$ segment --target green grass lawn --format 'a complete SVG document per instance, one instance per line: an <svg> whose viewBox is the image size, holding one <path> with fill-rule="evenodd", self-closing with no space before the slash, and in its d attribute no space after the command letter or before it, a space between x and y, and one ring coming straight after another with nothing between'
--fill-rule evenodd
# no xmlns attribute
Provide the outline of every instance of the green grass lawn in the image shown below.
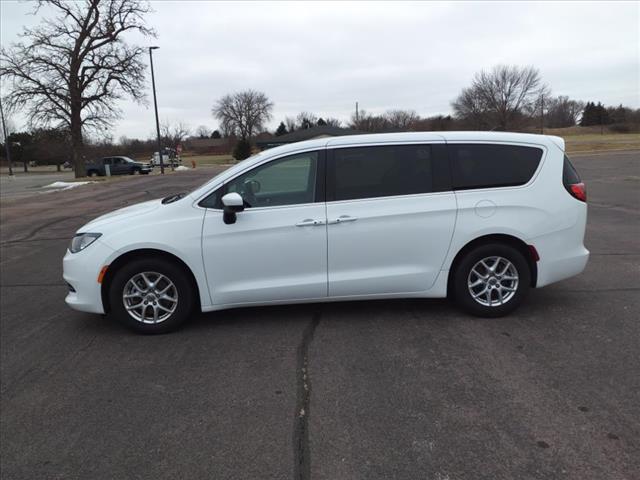
<svg viewBox="0 0 640 480"><path fill-rule="evenodd" d="M235 159L231 155L227 154L228 155L182 155L182 164L188 167L192 167L192 161L196 161L196 167L200 166L213 165L218 165L231 164L236 163Z"/></svg>

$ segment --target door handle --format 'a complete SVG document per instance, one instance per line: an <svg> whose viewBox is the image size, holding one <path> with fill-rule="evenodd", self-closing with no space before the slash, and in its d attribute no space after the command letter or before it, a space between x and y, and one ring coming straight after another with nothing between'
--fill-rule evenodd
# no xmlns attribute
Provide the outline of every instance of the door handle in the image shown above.
<svg viewBox="0 0 640 480"><path fill-rule="evenodd" d="M353 222L357 220L357 217L346 215L341 215L341 216L335 219L328 222L328 224L338 224L342 223Z"/></svg>
<svg viewBox="0 0 640 480"><path fill-rule="evenodd" d="M324 225L325 222L321 220L310 219L306 219L302 221L295 224L299 227L310 226L317 226Z"/></svg>

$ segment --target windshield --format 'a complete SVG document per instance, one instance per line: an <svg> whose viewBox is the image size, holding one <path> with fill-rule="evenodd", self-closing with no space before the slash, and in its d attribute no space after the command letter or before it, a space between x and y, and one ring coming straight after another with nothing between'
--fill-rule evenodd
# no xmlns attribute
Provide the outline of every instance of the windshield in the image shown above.
<svg viewBox="0 0 640 480"><path fill-rule="evenodd" d="M128 157L121 157L125 162L130 163L136 163L135 160L132 159Z"/></svg>

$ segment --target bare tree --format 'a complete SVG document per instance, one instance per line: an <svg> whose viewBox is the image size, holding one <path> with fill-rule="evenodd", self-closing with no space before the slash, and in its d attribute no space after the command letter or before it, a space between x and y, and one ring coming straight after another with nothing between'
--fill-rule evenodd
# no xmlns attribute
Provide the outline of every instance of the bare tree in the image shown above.
<svg viewBox="0 0 640 480"><path fill-rule="evenodd" d="M474 88L465 88L452 104L456 117L475 129L494 129L492 116L488 113L479 93Z"/></svg>
<svg viewBox="0 0 640 480"><path fill-rule="evenodd" d="M545 108L545 126L552 128L557 128L575 126L579 119L585 106L584 102L571 99L567 96L550 97L544 100Z"/></svg>
<svg viewBox="0 0 640 480"><path fill-rule="evenodd" d="M209 138L212 132L209 128L203 125L199 125L194 133L200 138Z"/></svg>
<svg viewBox="0 0 640 480"><path fill-rule="evenodd" d="M56 18L45 19L35 28L24 28L22 36L27 42L19 42L0 52L0 75L10 80L8 102L12 107L23 109L31 125L52 126L69 129L76 177L86 173L81 151L83 144L83 129L109 126L121 113L115 102L124 97L130 97L137 101L144 101L145 66L142 60L145 49L125 43L123 35L130 32L138 32L145 36L155 36L154 31L144 25L144 17L150 10L148 3L135 0L88 0L73 2L62 0L38 0L34 14L44 6L56 12Z"/></svg>
<svg viewBox="0 0 640 480"><path fill-rule="evenodd" d="M264 93L251 90L226 95L216 102L212 110L213 115L221 121L222 127L225 132L229 132L238 133L243 140L247 140L251 138L255 132L260 131L264 126L265 122L271 118L271 112L273 104Z"/></svg>
<svg viewBox="0 0 640 480"><path fill-rule="evenodd" d="M498 65L490 71L482 71L476 74L470 87L463 90L456 100L452 103L456 116L462 119L467 119L479 124L480 127L505 130L513 127L515 121L522 117L523 113L535 103L546 90L538 70L530 66L524 67Z"/></svg>
<svg viewBox="0 0 640 480"><path fill-rule="evenodd" d="M413 126L420 118L414 110L403 110L397 109L395 110L389 110L384 114L384 118L386 121L389 129L402 130L407 130L413 127Z"/></svg>
<svg viewBox="0 0 640 480"><path fill-rule="evenodd" d="M356 118L355 112L352 116L350 126L355 129L367 132L382 132L388 129L388 125L386 120L383 116L370 114L364 110L360 110L358 115Z"/></svg>
<svg viewBox="0 0 640 480"><path fill-rule="evenodd" d="M325 122L327 126L337 127L341 127L342 123L342 121L334 117L329 117L325 119Z"/></svg>
<svg viewBox="0 0 640 480"><path fill-rule="evenodd" d="M295 118L291 117L286 117L284 121L287 131L290 133L298 129L298 123L297 123Z"/></svg>
<svg viewBox="0 0 640 480"><path fill-rule="evenodd" d="M304 111L298 114L296 118L298 128L303 129L307 129L316 126L318 121L318 117L314 114L310 112Z"/></svg>
<svg viewBox="0 0 640 480"><path fill-rule="evenodd" d="M160 125L161 137L164 145L168 146L171 148L175 148L185 140L190 134L190 128L184 122L179 122L175 124L170 124L167 120Z"/></svg>

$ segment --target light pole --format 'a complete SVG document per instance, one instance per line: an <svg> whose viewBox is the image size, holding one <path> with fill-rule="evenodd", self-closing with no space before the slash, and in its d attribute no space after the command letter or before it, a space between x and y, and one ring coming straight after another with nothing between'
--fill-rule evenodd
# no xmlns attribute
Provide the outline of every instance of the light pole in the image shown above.
<svg viewBox="0 0 640 480"><path fill-rule="evenodd" d="M5 120L2 107L1 98L0 99L0 115L2 122L3 133L6 152L9 170L9 175L11 176L13 175L12 164L10 153L10 149L8 137L6 127Z"/></svg>
<svg viewBox="0 0 640 480"><path fill-rule="evenodd" d="M161 142L159 123L158 111L156 95L155 83L152 51L159 48L158 46L149 46L150 64L151 72L154 103L155 114L157 135L158 150L160 163L161 174L164 174L164 167L162 151Z"/></svg>

